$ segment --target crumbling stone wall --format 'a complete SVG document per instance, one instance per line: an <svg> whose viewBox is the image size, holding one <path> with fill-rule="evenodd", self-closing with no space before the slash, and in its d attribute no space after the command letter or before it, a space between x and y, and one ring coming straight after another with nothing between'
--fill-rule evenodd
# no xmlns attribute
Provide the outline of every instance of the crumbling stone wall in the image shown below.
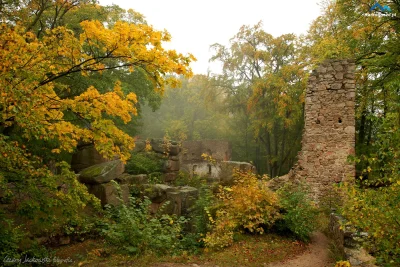
<svg viewBox="0 0 400 267"><path fill-rule="evenodd" d="M212 164L204 160L201 154L206 154L211 156L216 162L227 161L231 159L232 152L230 143L228 141L218 140L199 140L197 141L186 141L182 142L182 151L180 157L181 166L180 170L185 172L191 175L191 176L195 174L214 179L219 179L221 171L221 166L218 164Z"/></svg>
<svg viewBox="0 0 400 267"><path fill-rule="evenodd" d="M183 164L197 162L202 162L203 158L200 156L204 153L208 154L218 161L229 161L231 158L232 150L229 142L220 140L203 140L199 141L186 141L182 142L182 147L181 160Z"/></svg>
<svg viewBox="0 0 400 267"><path fill-rule="evenodd" d="M299 153L297 163L289 174L289 178L294 179L305 180L311 187L315 198L318 199L329 192L333 183L338 183L349 179L353 179L355 175L355 165L347 161L348 155L354 155L355 151L355 62L348 60L330 60L323 63L310 75L306 92L305 107L305 126L302 139L302 149Z"/></svg>

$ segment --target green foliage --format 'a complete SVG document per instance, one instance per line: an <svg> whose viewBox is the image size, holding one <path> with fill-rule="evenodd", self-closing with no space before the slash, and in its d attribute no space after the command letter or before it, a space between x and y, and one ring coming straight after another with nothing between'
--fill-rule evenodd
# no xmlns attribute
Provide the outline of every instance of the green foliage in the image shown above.
<svg viewBox="0 0 400 267"><path fill-rule="evenodd" d="M82 216L82 210L89 204L93 205L98 208L99 204L98 200L88 193L86 187L77 180L75 174L69 170L69 165L63 161L55 166L59 169L60 174L56 175L50 172L40 159L40 158L25 154L20 151L17 143L5 141L8 139L0 139L1 146L5 151L3 155L11 155L7 157L0 158L0 187L4 188L9 201L14 203L12 212L20 217L21 224L25 224L25 229L36 235L51 235L59 233L64 225L71 220L76 220ZM3 172L3 170L7 168L9 172Z"/></svg>
<svg viewBox="0 0 400 267"><path fill-rule="evenodd" d="M217 85L215 90L226 97L223 105L233 116L231 128L236 136L233 140L238 143L233 146L241 147L243 160L248 161L252 160L260 173L267 173L271 177L282 175L289 171L300 147L300 140L303 123L302 107L304 100L304 91L306 84L306 75L304 71L304 63L300 58L300 45L296 36L292 34L285 34L275 38L263 30L261 21L253 26L243 25L238 32L230 41L229 47L217 43L212 46L215 52L211 60L219 60L223 65L223 73L215 81Z"/></svg>
<svg viewBox="0 0 400 267"><path fill-rule="evenodd" d="M282 209L282 219L277 223L277 227L281 229L287 229L291 232L298 238L304 241L308 241L312 232L317 229L318 223L317 218L319 211L314 202L310 198L306 186L300 184L296 185L287 183L282 188L278 190L279 202Z"/></svg>
<svg viewBox="0 0 400 267"><path fill-rule="evenodd" d="M363 172L368 178L360 180L354 185L348 185L344 188L347 195L347 200L343 209L343 215L349 220L351 225L369 233L370 240L364 245L375 250L379 262L388 265L392 264L396 265L400 264L400 165L400 114L395 111L386 115L378 129L375 141L371 149L374 153L364 155L357 160L362 161L365 166Z"/></svg>
<svg viewBox="0 0 400 267"><path fill-rule="evenodd" d="M212 230L206 236L204 240L206 246L214 248L220 248L228 246L232 244L234 240L234 234L244 230L254 233L263 234L266 228L269 229L280 216L279 212L278 199L276 194L269 190L264 179L259 180L255 174L251 173L244 173L237 171L235 174L235 181L233 187L220 187L218 195L220 202L216 209L215 220L209 212L208 216L213 225Z"/></svg>
<svg viewBox="0 0 400 267"><path fill-rule="evenodd" d="M16 266L18 261L20 260L23 262L25 258L31 258L40 259L51 258L52 253L47 249L43 246L39 244L36 240L29 238L29 233L27 233L25 229L23 229L22 225L18 225L11 219L7 218L3 211L0 211L0 257L3 264L5 264L1 266Z"/></svg>
<svg viewBox="0 0 400 267"><path fill-rule="evenodd" d="M318 205L319 209L325 216L329 216L333 211L337 211L338 210L343 206L343 202L344 198L343 193L341 189L342 188L342 184L340 183L338 184L332 185L332 190L330 190L324 194L325 195L319 197L319 200Z"/></svg>
<svg viewBox="0 0 400 267"><path fill-rule="evenodd" d="M369 239L365 245L371 249L375 250L378 262L392 266L396 266L400 264L400 179L389 186L376 189L372 188L360 188L356 186L347 186L348 200L344 207L343 212L344 216L349 220L352 225L369 233Z"/></svg>
<svg viewBox="0 0 400 267"><path fill-rule="evenodd" d="M127 173L135 175L138 174L144 174L159 173L163 171L163 165L165 160L155 153L153 152L140 152L138 153L132 153L131 157L127 162L125 169Z"/></svg>
<svg viewBox="0 0 400 267"><path fill-rule="evenodd" d="M189 186L197 188L201 188L207 183L206 178L203 177L195 174L191 175L186 172L184 172L180 171L177 176L173 183L176 186Z"/></svg>
<svg viewBox="0 0 400 267"><path fill-rule="evenodd" d="M20 257L20 253L18 250L20 242L24 236L23 232L21 227L15 227L14 223L11 219L7 219L2 211L0 209L0 257L3 261L7 257L11 259L17 259Z"/></svg>
<svg viewBox="0 0 400 267"><path fill-rule="evenodd" d="M199 189L199 196L194 206L191 211L189 219L190 219L188 233L186 233L183 240L184 242L183 247L187 250L191 250L198 253L198 249L205 246L204 238L208 232L212 229L212 225L210 221L209 217L216 214L213 210L216 200L216 199L209 185L203 184Z"/></svg>
<svg viewBox="0 0 400 267"><path fill-rule="evenodd" d="M378 11L368 12L371 7L372 3L368 1L355 1L340 0L327 2L324 8L323 15L313 22L307 37L310 44L306 56L311 56L311 62L318 62L327 57L344 57L354 58L357 64L355 77L357 81L356 110L356 153L357 179L355 185L347 185L343 191L347 194L343 209L343 214L350 223L361 231L369 232L370 238L366 245L375 252L379 262L386 266L399 266L400 230L399 212L400 194L399 186L400 152L400 97L399 90L400 80L398 59L400 54L400 19L399 14L400 2L391 0L386 3L394 11L389 14L383 14Z"/></svg>
<svg viewBox="0 0 400 267"><path fill-rule="evenodd" d="M136 255L140 255L148 252L152 252L161 255L161 254L172 253L179 248L182 227L186 221L184 218L177 218L173 216L162 214L150 215L149 208L151 201L146 198L142 200L131 198L131 202L129 206L123 205L113 208L107 207L106 212L106 216L109 220L103 232L103 234L107 242L116 252Z"/></svg>

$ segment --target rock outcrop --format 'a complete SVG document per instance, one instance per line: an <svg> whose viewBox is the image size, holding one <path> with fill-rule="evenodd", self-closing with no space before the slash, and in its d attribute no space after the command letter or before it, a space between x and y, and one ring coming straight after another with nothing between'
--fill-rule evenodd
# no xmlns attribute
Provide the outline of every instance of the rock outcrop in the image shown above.
<svg viewBox="0 0 400 267"><path fill-rule="evenodd" d="M79 172L79 178L80 182L87 184L101 184L109 182L115 179L124 173L124 164L119 160L112 161L106 162L99 164L93 165Z"/></svg>

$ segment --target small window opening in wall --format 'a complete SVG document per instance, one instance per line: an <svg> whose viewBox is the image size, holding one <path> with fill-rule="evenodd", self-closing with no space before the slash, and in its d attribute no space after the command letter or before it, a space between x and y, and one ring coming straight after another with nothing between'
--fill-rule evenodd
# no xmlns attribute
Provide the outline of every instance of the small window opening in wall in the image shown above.
<svg viewBox="0 0 400 267"><path fill-rule="evenodd" d="M316 124L320 124L320 120L318 118L316 121Z"/></svg>
<svg viewBox="0 0 400 267"><path fill-rule="evenodd" d="M197 167L197 165L193 165L192 169L193 173L196 171Z"/></svg>
<svg viewBox="0 0 400 267"><path fill-rule="evenodd" d="M212 168L210 164L206 165L208 166L208 173L210 176L212 172Z"/></svg>
<svg viewBox="0 0 400 267"><path fill-rule="evenodd" d="M340 116L338 119L338 123L342 123L342 120Z"/></svg>

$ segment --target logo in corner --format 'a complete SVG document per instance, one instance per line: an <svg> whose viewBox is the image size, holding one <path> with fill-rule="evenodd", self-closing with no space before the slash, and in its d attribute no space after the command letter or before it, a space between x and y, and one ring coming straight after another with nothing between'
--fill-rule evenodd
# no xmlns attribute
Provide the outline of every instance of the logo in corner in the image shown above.
<svg viewBox="0 0 400 267"><path fill-rule="evenodd" d="M377 8L383 12L385 13L387 12L391 12L391 8L387 5L384 6L380 5L377 1L370 9L370 11L373 11L377 9Z"/></svg>

